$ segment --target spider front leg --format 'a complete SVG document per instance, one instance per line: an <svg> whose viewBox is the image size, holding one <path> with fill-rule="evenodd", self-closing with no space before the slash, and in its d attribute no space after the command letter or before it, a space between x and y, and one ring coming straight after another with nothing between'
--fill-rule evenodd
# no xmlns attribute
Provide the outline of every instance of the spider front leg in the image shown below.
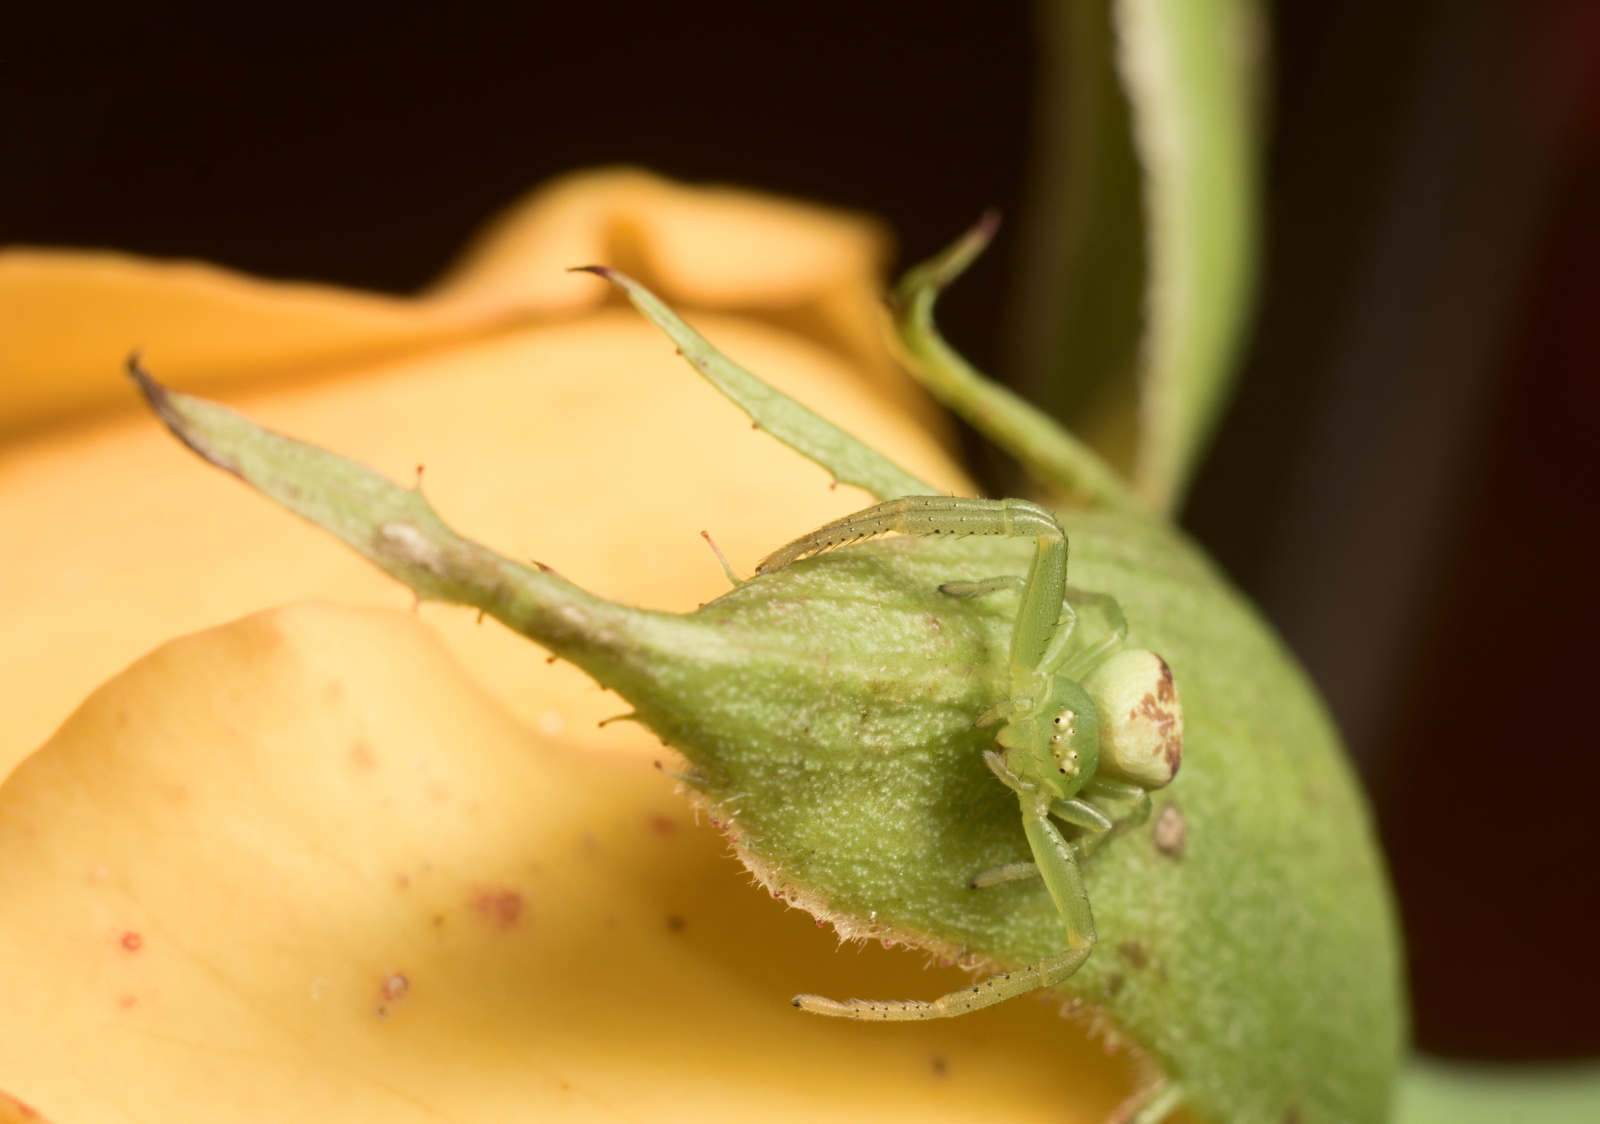
<svg viewBox="0 0 1600 1124"><path fill-rule="evenodd" d="M1083 787L1084 796L1105 797L1129 806L1127 811L1113 817L1096 805L1078 798L1050 802L1050 815L1084 832L1066 844L1079 859L1087 856L1104 842L1126 829L1144 822L1150 810L1150 794L1138 786L1096 777ZM1007 882L1023 882L1038 876L1038 863L1005 863L978 872L965 883L976 891ZM1000 753L985 753L983 762L1007 786L1020 795L1027 783L1010 770Z"/></svg>
<svg viewBox="0 0 1600 1124"><path fill-rule="evenodd" d="M1060 799L1049 802L1049 815L1084 829L1085 835L1066 844L1076 856L1081 857L1089 852L1092 843L1102 838L1115 829L1116 823L1098 808L1079 799ZM1041 877L1041 869L1036 861L1009 863L982 871L968 881L969 888L979 889L1014 881L1020 881ZM985 753L985 762L1001 781L1018 793L1025 806L1039 787L1018 776L1009 768L1000 754L990 751Z"/></svg>
<svg viewBox="0 0 1600 1124"><path fill-rule="evenodd" d="M1084 787L1081 794L1126 805L1114 815L1083 799L1060 800L1052 802L1050 814L1057 819L1082 829L1082 834L1067 843L1079 860L1086 857L1112 838L1148 819L1151 803L1149 792L1139 785L1097 777ZM1037 863L1029 861L1004 864L978 872L968 882L969 888L978 889L1040 877Z"/></svg>
<svg viewBox="0 0 1600 1124"><path fill-rule="evenodd" d="M1035 503L1018 499L997 500L946 496L902 496L829 523L775 551L756 565L757 574L770 573L805 558L893 531L913 535L988 535L1034 539L1037 548L1028 574L1020 583L1022 598L1010 646L1013 677L1038 671L1059 631L1065 592L1068 553L1066 535L1052 514ZM1016 578L1004 578L982 583L951 583L980 589L1018 588Z"/></svg>

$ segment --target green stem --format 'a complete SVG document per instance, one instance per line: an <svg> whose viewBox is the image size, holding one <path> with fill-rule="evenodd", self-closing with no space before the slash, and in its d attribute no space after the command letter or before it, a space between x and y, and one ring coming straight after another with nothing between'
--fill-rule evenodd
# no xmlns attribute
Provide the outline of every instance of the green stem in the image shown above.
<svg viewBox="0 0 1600 1124"><path fill-rule="evenodd" d="M987 246L998 224L998 217L990 212L963 237L936 257L908 271L896 289L896 330L913 374L934 396L1018 461L1063 503L1116 510L1136 509L1139 503L1106 461L1046 414L1016 394L983 376L944 340L933 319L934 307L944 288L954 281Z"/></svg>

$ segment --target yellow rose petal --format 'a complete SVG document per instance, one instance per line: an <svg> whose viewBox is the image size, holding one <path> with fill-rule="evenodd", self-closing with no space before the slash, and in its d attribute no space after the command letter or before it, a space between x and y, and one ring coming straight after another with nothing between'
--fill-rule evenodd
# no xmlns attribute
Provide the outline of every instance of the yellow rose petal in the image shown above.
<svg viewBox="0 0 1600 1124"><path fill-rule="evenodd" d="M253 394L239 403L264 424L339 450L408 481L425 464L424 486L440 512L462 531L511 554L540 560L599 594L653 607L687 611L728 588L699 531L706 529L746 573L775 544L868 502L854 489L829 490L828 475L759 432L675 356L669 343L629 310L609 309L588 317L391 363L363 375ZM0 526L25 529L25 549L0 555L0 683L6 714L0 726L0 772L40 743L94 686L164 639L301 597L406 607L411 595L330 538L280 511L193 457L148 416L136 415L0 449ZM850 418L858 434L947 488L969 488L929 438L897 416L832 354L802 339L743 320L704 316L702 326L715 339L829 416ZM546 667L542 651L491 622L479 627L463 609L426 608L468 666L526 721L596 744L617 746L649 740L636 729L595 725L624 708L567 666Z"/></svg>
<svg viewBox="0 0 1600 1124"><path fill-rule="evenodd" d="M344 1121L651 1120L1102 1121L1134 1077L1045 1004L1022 1003L950 1023L887 1027L808 1019L787 1005L794 991L938 993L954 981L902 955L836 954L805 917L762 899L646 759L608 758L554 747L507 717L462 675L424 627L405 614L298 605L167 644L107 684L0 791L0 995L0 1087L61 1121Z"/></svg>
<svg viewBox="0 0 1600 1124"><path fill-rule="evenodd" d="M58 376L95 361L86 395L136 400L119 367L128 345L169 333L146 357L155 375L178 386L202 378L239 382L277 363L280 380L230 399L267 424L352 455L407 481L425 464L425 487L447 520L499 549L540 560L600 594L654 607L689 610L727 587L699 532L705 529L745 571L777 543L865 504L864 493L829 489L827 475L757 431L674 354L671 344L630 310L603 303L604 283L561 267L617 252L649 258L646 279L729 307L692 314L694 323L730 354L929 480L956 492L972 488L927 429L908 414L885 349L857 330L877 323L875 227L834 212L727 191L697 191L637 173L618 172L563 180L514 212L435 296L415 301L259 282L214 270L119 260L116 285L94 288L100 255L55 255L79 288L43 283L33 298L79 319L87 337L19 321L17 346L56 356ZM92 688L164 639L301 597L405 606L410 596L338 545L197 462L141 411L0 442L0 525L14 530L16 547L0 554L0 776L44 739ZM595 725L623 708L567 666L546 667L540 650L457 610L424 609L472 671L533 728L596 746L651 745L637 729ZM446 306L459 323L498 323L494 330L419 342ZM335 335L380 349L356 361L342 351L342 377L304 378L336 361ZM508 301L555 317L508 327ZM219 340L237 348L231 359L218 358Z"/></svg>
<svg viewBox="0 0 1600 1124"><path fill-rule="evenodd" d="M571 175L531 194L498 219L446 279L418 299L359 293L325 285L268 282L205 263L143 259L120 253L19 248L0 251L0 440L31 428L129 402L119 371L126 356L135 349L177 389L204 390L349 370L538 322L572 318L615 298L598 278L565 273L571 266L600 263L626 268L684 308L732 308L797 330L838 351L877 389L928 426L939 425L923 397L887 357L877 299L886 240L877 225L855 215L736 190L689 188L634 169Z"/></svg>

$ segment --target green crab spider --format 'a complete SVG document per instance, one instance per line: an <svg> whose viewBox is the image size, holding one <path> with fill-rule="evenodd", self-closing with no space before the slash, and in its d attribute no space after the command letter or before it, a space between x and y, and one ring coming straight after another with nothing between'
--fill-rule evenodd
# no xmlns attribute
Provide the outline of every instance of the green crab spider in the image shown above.
<svg viewBox="0 0 1600 1124"><path fill-rule="evenodd" d="M771 573L804 558L892 531L913 535L996 535L1035 539L1036 550L1027 576L947 583L939 588L950 596L981 596L1008 589L1021 594L1010 646L1010 694L976 719L976 727L997 726L996 749L984 752L987 767L1017 795L1032 859L976 873L969 884L977 889L1023 878L1041 877L1067 931L1065 950L1025 967L1000 973L932 1001L838 1001L814 995L796 996L794 1006L815 1014L861 1019L908 1020L960 1016L1066 980L1087 961L1097 936L1079 860L1116 833L1145 819L1150 806L1149 791L1170 782L1181 759L1182 711L1169 669L1155 653L1124 647L1126 623L1111 597L1071 589L1067 584L1068 538L1048 510L1025 500L906 495L834 521L782 547L757 565L757 574ZM1110 626L1106 637L1073 652L1080 607L1093 604ZM1067 841L1056 820L1080 829L1077 839ZM1112 816L1096 801L1121 806Z"/></svg>

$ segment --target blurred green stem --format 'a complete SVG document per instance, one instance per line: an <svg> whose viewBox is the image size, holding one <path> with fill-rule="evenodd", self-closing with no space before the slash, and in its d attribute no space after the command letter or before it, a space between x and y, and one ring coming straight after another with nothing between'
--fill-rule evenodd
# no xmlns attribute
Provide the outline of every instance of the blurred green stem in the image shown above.
<svg viewBox="0 0 1600 1124"><path fill-rule="evenodd" d="M1395 1124L1589 1124L1600 1119L1600 1063L1498 1065L1451 1062L1415 1057L1402 1075L1394 1116Z"/></svg>
<svg viewBox="0 0 1600 1124"><path fill-rule="evenodd" d="M1041 0L1042 52L1036 162L1012 334L1014 377L1025 392L1132 480L1137 492L1156 510L1175 510L1225 401L1250 301L1257 226L1255 175L1258 145L1254 99L1261 33L1255 0Z"/></svg>
<svg viewBox="0 0 1600 1124"><path fill-rule="evenodd" d="M1111 15L1108 0L1041 0L1037 8L1039 57L1032 181L1017 252L1020 268L1014 292L1010 330L1011 380L1023 394L1080 436L1125 477L1132 477L1135 456L1134 395L1145 271L1140 176L1133 147L1128 105L1117 76L1112 49Z"/></svg>

